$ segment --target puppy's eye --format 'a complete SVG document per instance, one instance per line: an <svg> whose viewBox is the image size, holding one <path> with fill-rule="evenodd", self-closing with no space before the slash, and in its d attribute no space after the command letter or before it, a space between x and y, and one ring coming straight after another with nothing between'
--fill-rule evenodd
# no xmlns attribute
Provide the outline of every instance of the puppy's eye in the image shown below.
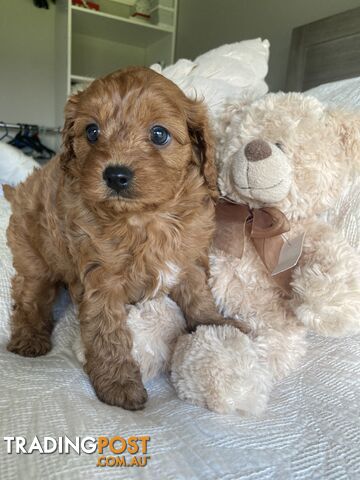
<svg viewBox="0 0 360 480"><path fill-rule="evenodd" d="M283 146L280 142L276 142L275 144L280 150L284 151L284 147Z"/></svg>
<svg viewBox="0 0 360 480"><path fill-rule="evenodd" d="M167 129L165 127L159 126L158 125L153 127L150 130L150 139L153 144L160 146L166 145L170 140L171 136Z"/></svg>
<svg viewBox="0 0 360 480"><path fill-rule="evenodd" d="M93 123L86 126L86 135L89 142L93 144L94 143L97 141L100 131L99 127L97 124Z"/></svg>

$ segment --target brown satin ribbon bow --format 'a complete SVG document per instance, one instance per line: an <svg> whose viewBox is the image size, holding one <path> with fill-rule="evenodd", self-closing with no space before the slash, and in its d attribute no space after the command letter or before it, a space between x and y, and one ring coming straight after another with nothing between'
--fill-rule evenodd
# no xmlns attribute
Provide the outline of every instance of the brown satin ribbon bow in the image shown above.
<svg viewBox="0 0 360 480"><path fill-rule="evenodd" d="M222 199L216 206L216 230L214 240L214 246L236 257L241 258L244 251L245 241L246 235L250 238L259 256L270 274L278 263L280 252L284 242L282 234L290 230L290 225L285 215L279 210L273 207L256 208L250 209L246 204L238 204ZM288 269L271 277L288 295L291 290L290 283L292 269Z"/></svg>

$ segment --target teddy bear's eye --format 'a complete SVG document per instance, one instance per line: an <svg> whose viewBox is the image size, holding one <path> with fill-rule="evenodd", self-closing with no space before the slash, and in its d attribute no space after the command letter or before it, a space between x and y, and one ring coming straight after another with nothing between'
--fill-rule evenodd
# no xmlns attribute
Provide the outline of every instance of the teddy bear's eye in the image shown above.
<svg viewBox="0 0 360 480"><path fill-rule="evenodd" d="M283 146L280 142L276 142L275 144L280 150L284 151L284 147Z"/></svg>

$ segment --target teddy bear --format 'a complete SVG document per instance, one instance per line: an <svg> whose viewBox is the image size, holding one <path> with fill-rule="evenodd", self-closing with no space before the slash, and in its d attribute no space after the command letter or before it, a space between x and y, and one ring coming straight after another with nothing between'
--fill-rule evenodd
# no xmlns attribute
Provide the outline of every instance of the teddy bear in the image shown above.
<svg viewBox="0 0 360 480"><path fill-rule="evenodd" d="M348 183L350 177L360 172L360 115L328 108L316 100L301 94L279 94L269 94L254 102L230 103L220 120L224 134L218 141L217 160L219 173L218 184L222 199L217 208L217 230L210 258L210 284L219 309L225 314L248 324L250 333L246 334L231 326L201 326L192 334L186 332L184 319L176 304L165 296L129 307L129 325L133 332L133 354L139 363L144 381L164 370L169 370L172 382L180 398L221 413L259 414L264 411L273 386L298 366L306 351L306 333L309 328L323 335L348 335L360 332L360 257L344 239L341 233L322 220L322 215L333 207ZM75 349L83 362L81 345L78 340Z"/></svg>
<svg viewBox="0 0 360 480"><path fill-rule="evenodd" d="M250 104L229 105L222 118L224 133L217 150L219 172L218 185L223 198L217 213L218 228L211 257L211 287L219 308L224 315L241 318L250 328L250 335L244 335L233 327L200 327L192 335L184 334L177 340L171 363L171 378L180 398L219 412L262 413L274 384L296 368L306 351L306 330L312 330L322 335L337 336L360 333L360 256L345 240L340 232L321 219L327 211L333 208L352 177L360 173L360 114L328 108L315 99L298 93L268 95Z"/></svg>

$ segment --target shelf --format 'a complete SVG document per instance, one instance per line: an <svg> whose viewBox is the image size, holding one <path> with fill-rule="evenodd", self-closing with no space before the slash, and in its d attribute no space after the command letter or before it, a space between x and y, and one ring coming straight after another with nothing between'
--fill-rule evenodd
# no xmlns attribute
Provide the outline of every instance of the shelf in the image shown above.
<svg viewBox="0 0 360 480"><path fill-rule="evenodd" d="M159 26L166 25L171 25L174 23L175 11L173 8L171 8L159 5L160 6L154 7L151 11L151 22L159 27Z"/></svg>
<svg viewBox="0 0 360 480"><path fill-rule="evenodd" d="M137 0L109 0L113 2L122 4L127 6L131 6L131 7L135 5L136 1Z"/></svg>
<svg viewBox="0 0 360 480"><path fill-rule="evenodd" d="M173 27L165 25L156 25L149 23L143 23L133 19L119 17L114 15L90 10L81 7L71 6L72 13L73 33L78 34L101 38L105 40L142 47L146 47L160 40L174 32Z"/></svg>
<svg viewBox="0 0 360 480"><path fill-rule="evenodd" d="M130 16L136 0L96 0L100 7L100 11L92 10L73 5L71 0L58 0L56 4L55 25L55 44L56 48L55 63L56 80L55 107L56 123L60 124L63 120L63 106L71 92L81 89L95 79L128 66L149 66L155 63L160 63L165 66L174 62L176 31L177 10L178 0L151 0L151 7L155 9L152 20L148 22ZM159 11L172 17L168 20L163 15L160 19Z"/></svg>
<svg viewBox="0 0 360 480"><path fill-rule="evenodd" d="M155 8L151 9L151 13L157 10L159 10L166 11L171 13L175 13L175 10L173 8L159 5L160 6L154 7Z"/></svg>
<svg viewBox="0 0 360 480"><path fill-rule="evenodd" d="M151 9L157 8L158 7L171 9L175 9L175 4L174 0L150 0L150 5Z"/></svg>
<svg viewBox="0 0 360 480"><path fill-rule="evenodd" d="M77 75L71 75L71 83L90 83L95 80L95 78L83 76Z"/></svg>

